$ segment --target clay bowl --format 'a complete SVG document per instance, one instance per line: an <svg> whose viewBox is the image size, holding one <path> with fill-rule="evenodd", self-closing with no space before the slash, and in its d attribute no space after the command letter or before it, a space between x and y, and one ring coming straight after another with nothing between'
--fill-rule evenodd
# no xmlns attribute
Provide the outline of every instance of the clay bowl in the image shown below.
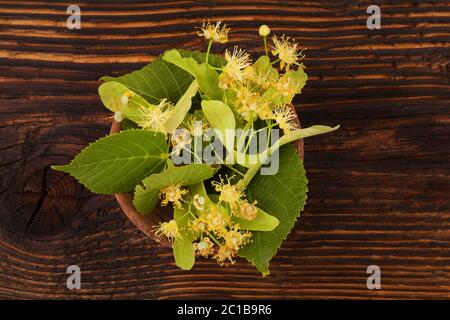
<svg viewBox="0 0 450 320"><path fill-rule="evenodd" d="M152 213L145 215L140 214L133 206L133 193L116 193L115 196L120 207L133 224L149 237L157 241L152 229L161 222L171 220L170 216L172 211L170 207L165 207L157 206ZM303 139L293 142L293 143L301 160L303 160L304 154L304 148ZM113 121L110 131L110 134L120 132L120 123ZM162 239L160 244L167 247L171 247L171 243ZM298 115L295 120L300 129L300 123ZM295 111L294 106L290 107Z"/></svg>

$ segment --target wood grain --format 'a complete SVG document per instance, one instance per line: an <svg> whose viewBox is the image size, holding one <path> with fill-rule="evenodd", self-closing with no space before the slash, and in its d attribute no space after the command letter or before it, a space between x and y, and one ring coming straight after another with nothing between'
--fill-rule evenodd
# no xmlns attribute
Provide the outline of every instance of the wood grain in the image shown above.
<svg viewBox="0 0 450 320"><path fill-rule="evenodd" d="M382 8L382 30L366 29L366 8L374 1L151 1L87 1L66 3L59 1L10 1L0 2L0 298L40 298L272 298L276 299L297 298L450 298L450 65L450 4L446 1L376 1ZM244 260L229 268L220 268L210 261L200 260L192 272L182 272L175 267L170 250L159 247L127 221L112 196L98 196L89 192L68 176L49 169L49 165L66 162L90 142L108 133L110 116L97 97L98 80L103 74L119 75L141 67L167 48L203 49L204 45L193 30L204 18L221 19L232 26L232 43L214 48L217 53L235 44L259 54L257 28L262 23L269 23L273 31L293 36L307 49L305 62L310 79L304 92L295 102L304 127L315 124L341 125L339 132L305 140L305 158L310 190L306 210L271 265L271 275L264 279ZM69 31L66 27L66 7L71 4L79 4L82 11L82 29ZM72 264L80 265L82 272L82 290L66 289L66 267ZM382 269L382 290L368 290L366 268L374 263Z"/></svg>

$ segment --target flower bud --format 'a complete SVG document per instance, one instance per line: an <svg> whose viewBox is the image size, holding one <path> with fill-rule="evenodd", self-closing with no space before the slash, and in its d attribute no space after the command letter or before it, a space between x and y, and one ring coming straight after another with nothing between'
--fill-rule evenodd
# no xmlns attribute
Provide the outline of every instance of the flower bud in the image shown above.
<svg viewBox="0 0 450 320"><path fill-rule="evenodd" d="M270 33L270 28L266 25L261 25L259 28L259 35L263 37L265 37L269 35Z"/></svg>
<svg viewBox="0 0 450 320"><path fill-rule="evenodd" d="M114 113L114 120L119 123L123 121L123 114L120 112L118 111Z"/></svg>
<svg viewBox="0 0 450 320"><path fill-rule="evenodd" d="M128 104L129 100L129 96L125 94L125 96L124 94L121 98L121 102L123 106L124 105L126 106Z"/></svg>

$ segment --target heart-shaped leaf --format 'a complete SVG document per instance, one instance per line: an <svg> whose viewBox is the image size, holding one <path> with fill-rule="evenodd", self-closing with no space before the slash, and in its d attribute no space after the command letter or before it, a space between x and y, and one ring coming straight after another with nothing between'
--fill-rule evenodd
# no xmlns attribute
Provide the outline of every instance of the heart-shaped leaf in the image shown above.
<svg viewBox="0 0 450 320"><path fill-rule="evenodd" d="M102 138L91 144L72 160L69 165L52 166L53 169L70 173L89 189L94 192L104 194L133 191L136 185L145 177L154 172L158 172L163 168L168 150L164 134L143 130L135 130L131 129Z"/></svg>
<svg viewBox="0 0 450 320"><path fill-rule="evenodd" d="M167 169L160 173L153 174L143 180L142 182L145 186L150 188L159 190L167 186L179 184L185 186L189 186L210 178L214 175L215 171L208 165L204 164L193 164L175 167L169 159Z"/></svg>
<svg viewBox="0 0 450 320"><path fill-rule="evenodd" d="M286 145L280 149L280 163L283 164L276 175L259 175L254 178L248 186L248 191L251 198L258 200L258 206L278 219L280 223L277 228L270 232L253 232L252 241L239 251L239 255L249 260L264 275L269 275L269 260L274 256L284 240L294 226L295 222L306 202L307 182L303 165L296 151L292 145Z"/></svg>
<svg viewBox="0 0 450 320"><path fill-rule="evenodd" d="M115 77L105 76L100 79L104 81L115 81L121 83L144 98L150 103L154 104L158 104L160 100L166 98L175 104L180 99L192 82L193 78L190 74L173 64L167 62L160 58L159 58L141 69L119 77Z"/></svg>

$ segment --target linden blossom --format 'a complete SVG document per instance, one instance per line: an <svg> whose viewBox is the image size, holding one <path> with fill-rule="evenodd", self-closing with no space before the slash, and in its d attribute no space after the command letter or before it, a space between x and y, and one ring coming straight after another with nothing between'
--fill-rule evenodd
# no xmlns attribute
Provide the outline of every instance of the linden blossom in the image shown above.
<svg viewBox="0 0 450 320"><path fill-rule="evenodd" d="M211 312L212 307L200 306L195 306L193 307L186 304L183 305L185 306L179 306L177 312L178 315L202 315L206 318L208 318Z"/></svg>

